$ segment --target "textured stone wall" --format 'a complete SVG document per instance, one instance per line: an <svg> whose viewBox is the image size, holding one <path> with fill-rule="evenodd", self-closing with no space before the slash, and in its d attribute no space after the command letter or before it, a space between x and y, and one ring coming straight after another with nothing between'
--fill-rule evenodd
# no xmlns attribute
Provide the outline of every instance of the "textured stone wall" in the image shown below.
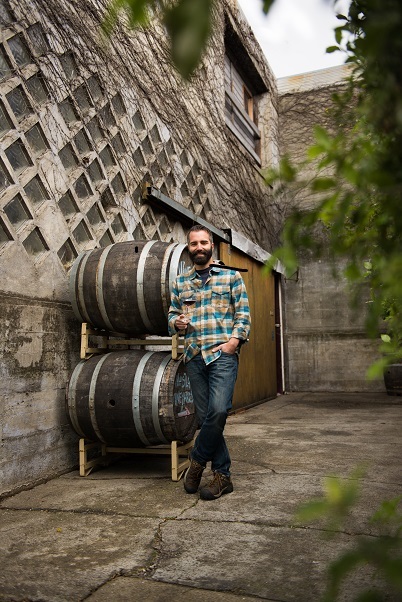
<svg viewBox="0 0 402 602"><path fill-rule="evenodd" d="M188 83L183 82L170 65L165 30L155 21L149 29L130 32L120 25L110 40L103 39L100 32L104 2L83 0L16 0L1 3L0 78L0 304L2 352L1 365L1 493L69 469L77 460L76 436L67 424L64 408L65 386L72 369L78 361L80 324L73 317L69 303L68 278L72 263L81 251L125 240L155 239L184 242L184 225L142 199L141 188L146 181L219 228L233 228L270 251L277 240L281 222L281 208L274 205L259 169L277 160L276 83L248 27L232 1L216 4L214 35L197 75ZM266 90L255 99L263 143L260 167L225 125L224 100L224 38L225 18L242 42Z"/></svg>
<svg viewBox="0 0 402 602"><path fill-rule="evenodd" d="M329 258L313 259L307 252L300 257L300 267L298 273L284 282L286 331L286 355L287 389L294 391L384 391L384 385L381 380L367 381L366 376L367 367L378 357L378 344L366 338L364 327L365 309L368 296L364 290L358 307L353 309L346 280L342 274L342 262L332 263ZM313 127L317 124L336 132L337 125L331 117L332 94L340 88L333 80L345 74L344 70L335 68L279 81L280 97L280 153L288 153L296 163L305 159L307 147L313 142ZM287 205L309 208L315 201L314 197L310 196L307 189L288 191ZM303 172L306 179L314 177L315 171Z"/></svg>

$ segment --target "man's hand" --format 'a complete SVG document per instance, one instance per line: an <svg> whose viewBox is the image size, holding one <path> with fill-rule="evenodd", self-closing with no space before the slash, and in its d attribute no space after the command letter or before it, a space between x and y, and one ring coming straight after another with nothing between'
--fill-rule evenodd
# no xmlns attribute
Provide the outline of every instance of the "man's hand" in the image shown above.
<svg viewBox="0 0 402 602"><path fill-rule="evenodd" d="M221 344L216 347L213 348L212 351L215 352L220 350L225 353L234 354L239 344L239 339L232 337L228 342Z"/></svg>
<svg viewBox="0 0 402 602"><path fill-rule="evenodd" d="M176 319L175 324L175 328L178 330L186 330L187 327L189 322L188 318L183 314L182 314Z"/></svg>

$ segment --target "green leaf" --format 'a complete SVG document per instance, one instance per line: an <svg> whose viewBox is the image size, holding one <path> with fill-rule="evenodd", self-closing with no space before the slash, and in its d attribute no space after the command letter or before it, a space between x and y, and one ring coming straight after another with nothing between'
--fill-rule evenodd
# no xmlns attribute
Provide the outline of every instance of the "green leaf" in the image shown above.
<svg viewBox="0 0 402 602"><path fill-rule="evenodd" d="M340 50L340 47L335 45L334 45L326 48L326 53L328 53L329 54Z"/></svg>
<svg viewBox="0 0 402 602"><path fill-rule="evenodd" d="M328 190L334 188L336 184L335 180L332 178L316 178L313 182L311 188L313 192L316 192Z"/></svg>
<svg viewBox="0 0 402 602"><path fill-rule="evenodd" d="M274 2L274 0L262 0L263 6L263 12L267 15L271 7Z"/></svg>
<svg viewBox="0 0 402 602"><path fill-rule="evenodd" d="M166 26L171 39L171 52L173 62L182 76L187 79L189 78L196 68L200 61L211 32L211 25L213 0L179 0L179 2L166 10L164 20Z"/></svg>
<svg viewBox="0 0 402 602"><path fill-rule="evenodd" d="M384 343L390 343L391 341L391 337L387 334L381 334L381 338Z"/></svg>

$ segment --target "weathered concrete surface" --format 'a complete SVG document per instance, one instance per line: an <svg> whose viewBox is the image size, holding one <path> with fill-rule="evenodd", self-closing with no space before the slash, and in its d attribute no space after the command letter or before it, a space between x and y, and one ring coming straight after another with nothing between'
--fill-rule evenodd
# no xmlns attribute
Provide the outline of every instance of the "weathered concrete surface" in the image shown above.
<svg viewBox="0 0 402 602"><path fill-rule="evenodd" d="M0 601L99 602L190 600L228 602L257 599L306 602L319 599L324 589L327 565L343 550L350 548L361 534L376 537L380 531L368 519L384 499L390 499L402 494L401 453L402 399L379 394L293 393L229 418L227 432L233 463L234 493L213 502L205 502L184 493L182 483L171 482L168 458L132 456L83 478L74 472L3 500L0 505ZM304 525L297 522L295 512L299 504L321 494L324 476L332 475L349 476L355 467L365 464L365 475L361 481L361 500L332 540L325 539L322 524ZM366 569L361 569L348 580L339 599L348 601L369 584L382 584ZM400 600L400 595L389 592L389 600Z"/></svg>

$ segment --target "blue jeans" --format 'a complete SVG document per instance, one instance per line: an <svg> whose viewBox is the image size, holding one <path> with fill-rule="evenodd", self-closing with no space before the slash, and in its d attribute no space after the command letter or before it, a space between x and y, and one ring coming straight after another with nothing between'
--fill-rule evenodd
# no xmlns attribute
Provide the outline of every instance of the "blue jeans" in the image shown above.
<svg viewBox="0 0 402 602"><path fill-rule="evenodd" d="M218 359L206 365L200 352L185 365L189 377L200 430L191 453L191 458L205 466L207 462L211 460L211 467L213 471L221 473L230 477L230 466L231 462L229 452L223 434L228 413L232 406L232 400L238 369L238 358L237 354L222 353Z"/></svg>

